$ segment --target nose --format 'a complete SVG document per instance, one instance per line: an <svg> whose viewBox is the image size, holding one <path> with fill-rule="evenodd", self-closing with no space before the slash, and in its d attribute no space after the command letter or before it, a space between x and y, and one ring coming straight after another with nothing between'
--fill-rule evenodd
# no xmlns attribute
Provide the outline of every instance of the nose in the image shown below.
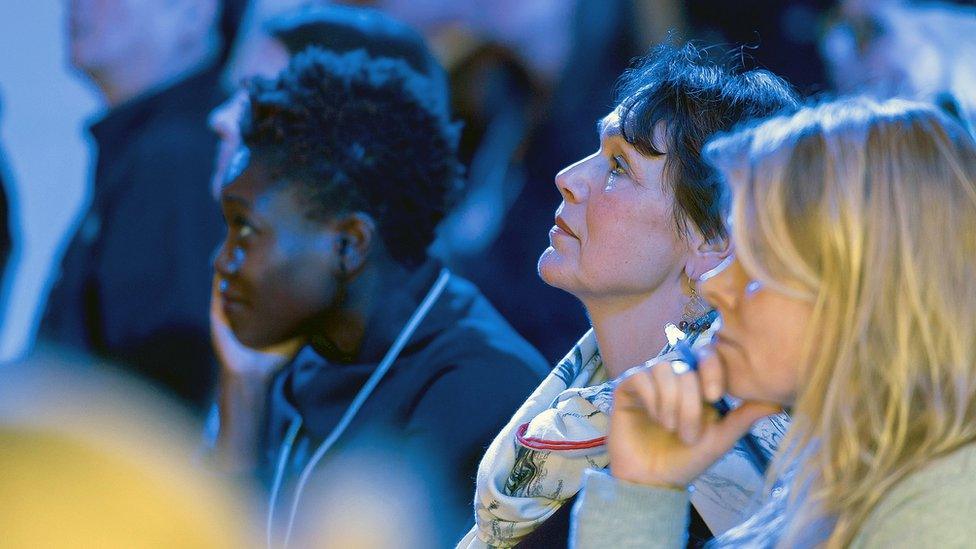
<svg viewBox="0 0 976 549"><path fill-rule="evenodd" d="M227 139L230 134L230 124L232 123L233 117L231 110L233 108L226 102L212 110L208 118L208 124L210 128L216 135L222 139Z"/></svg>
<svg viewBox="0 0 976 549"><path fill-rule="evenodd" d="M564 200L569 203L581 203L585 201L588 195L588 187L585 180L585 166L586 158L573 164L565 168L558 173L555 178L555 184Z"/></svg>
<svg viewBox="0 0 976 549"><path fill-rule="evenodd" d="M232 140L239 132L239 127L241 118L248 107L248 98L247 93L242 90L238 90L235 94L214 109L208 117L208 123L210 128L220 137L225 140Z"/></svg>
<svg viewBox="0 0 976 549"><path fill-rule="evenodd" d="M231 247L225 241L218 249L214 257L213 265L216 273L225 278L234 276L238 274L244 261L244 251L239 247L235 246Z"/></svg>

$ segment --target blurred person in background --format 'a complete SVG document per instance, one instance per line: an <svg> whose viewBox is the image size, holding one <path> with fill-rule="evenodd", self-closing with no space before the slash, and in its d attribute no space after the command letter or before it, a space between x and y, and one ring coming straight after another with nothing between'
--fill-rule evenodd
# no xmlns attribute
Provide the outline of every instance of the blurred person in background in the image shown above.
<svg viewBox="0 0 976 549"><path fill-rule="evenodd" d="M426 251L461 179L456 154L457 130L428 80L400 59L372 58L364 50L338 55L314 47L294 57L278 78L251 83L242 128L243 145L230 167L220 196L229 233L215 261L218 294L213 303L215 344L223 360L217 457L227 470L256 473L270 486L269 535L287 540L316 525L301 497L330 481L319 473L352 438L376 435L396 440L397 453L384 456L390 464L414 455L448 487L437 497L439 520L447 537L456 540L467 520L472 476L483 447L547 370L543 358L505 323L473 285L450 273ZM298 339L304 345L295 357L252 351Z"/></svg>
<svg viewBox="0 0 976 549"><path fill-rule="evenodd" d="M41 328L42 337L119 361L201 410L210 397L214 377L213 358L208 339L207 310L210 283L210 258L221 233L219 214L208 192L216 141L207 128L207 115L220 101L217 64L220 54L217 0L74 0L69 3L68 26L71 62L101 93L109 112L90 128L99 148L91 204L63 258Z"/></svg>
<svg viewBox="0 0 976 549"><path fill-rule="evenodd" d="M593 326L558 364L491 444L479 467L475 500L476 527L459 543L459 548L512 547L564 547L569 537L569 512L587 467L606 467L609 458L605 445L614 379L627 369L672 348L680 338L688 344L708 340L715 316L689 282L718 264L729 252L722 210L722 188L700 155L706 137L742 122L796 107L795 95L783 79L761 70L739 72L712 62L695 46L674 47L665 43L640 60L620 78L616 107L598 123L599 150L560 171L554 182L563 200L550 233L550 243L538 261L539 276L547 283L578 298L586 308ZM761 488L761 477L738 449L696 486L697 536L700 542L733 525L749 510L749 496ZM762 447L770 456L784 422L766 424Z"/></svg>
<svg viewBox="0 0 976 549"><path fill-rule="evenodd" d="M900 96L933 102L965 123L972 133L976 128L976 6L942 2L911 2L900 0L846 0L840 3L838 15L821 38L821 50L835 85L841 94L868 93L881 97Z"/></svg>
<svg viewBox="0 0 976 549"><path fill-rule="evenodd" d="M701 291L724 319L711 348L701 352L697 370L663 361L638 370L616 389L608 443L610 471L589 471L574 516L574 545L578 547L679 547L685 544L689 484L736 443L756 419L788 406L793 422L769 473L762 506L747 520L716 540L715 547L970 547L976 534L976 316L976 143L959 122L929 104L856 98L806 108L791 116L781 116L718 139L706 146L705 157L719 169L733 192L730 222L736 257L701 279ZM705 405L726 390L744 403L722 419Z"/></svg>
<svg viewBox="0 0 976 549"><path fill-rule="evenodd" d="M287 54L282 44L268 31L268 22L279 16L308 8L319 7L331 4L331 0L242 0L244 4L241 10L240 25L234 42L228 45L227 60L222 77L222 86L229 91L237 90L245 81L255 76L274 78L287 63Z"/></svg>

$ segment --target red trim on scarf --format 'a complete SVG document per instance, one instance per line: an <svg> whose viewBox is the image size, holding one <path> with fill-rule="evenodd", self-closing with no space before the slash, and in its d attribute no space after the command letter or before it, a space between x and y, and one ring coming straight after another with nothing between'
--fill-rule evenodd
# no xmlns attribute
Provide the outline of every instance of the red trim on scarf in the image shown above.
<svg viewBox="0 0 976 549"><path fill-rule="evenodd" d="M517 442L530 449L537 450L576 450L593 448L604 445L606 441L606 436L582 441L552 441L531 437L524 437L530 423L524 423L518 429L516 435Z"/></svg>

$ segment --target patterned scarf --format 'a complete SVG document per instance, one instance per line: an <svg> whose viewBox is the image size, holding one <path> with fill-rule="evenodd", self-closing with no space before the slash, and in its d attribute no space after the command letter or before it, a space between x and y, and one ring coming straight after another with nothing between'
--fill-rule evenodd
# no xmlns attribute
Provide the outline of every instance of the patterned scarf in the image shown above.
<svg viewBox="0 0 976 549"><path fill-rule="evenodd" d="M609 425L613 388L599 353L594 332L590 329L556 366L522 406L490 445L479 466L474 504L476 524L458 544L457 549L505 548L514 546L549 518L580 489L584 470L588 468L602 469L610 464L604 441ZM747 452L740 444L707 471L691 486L693 504L716 535L739 523L756 507L765 480L752 465ZM763 452L771 456L788 423L787 419L776 416L757 423L752 432ZM714 322L712 327L694 340L695 334L688 334L694 348L709 341L719 323ZM660 354L672 351L669 344Z"/></svg>

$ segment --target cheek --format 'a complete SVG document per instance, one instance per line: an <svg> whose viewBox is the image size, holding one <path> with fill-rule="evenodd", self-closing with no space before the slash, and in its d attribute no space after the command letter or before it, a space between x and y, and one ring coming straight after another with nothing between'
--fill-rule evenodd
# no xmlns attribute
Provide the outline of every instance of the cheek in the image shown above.
<svg viewBox="0 0 976 549"><path fill-rule="evenodd" d="M312 316L320 313L330 305L335 295L336 287L329 259L319 251L306 249L298 246L284 247L277 242L267 248L255 247L248 251L239 276L240 282L245 288L253 305L252 321L262 325L263 329L271 331L292 330Z"/></svg>
<svg viewBox="0 0 976 549"><path fill-rule="evenodd" d="M307 252L279 262L267 272L263 285L267 297L264 301L277 310L281 316L292 317L306 317L320 313L331 304L335 296L336 284L328 263L321 257Z"/></svg>
<svg viewBox="0 0 976 549"><path fill-rule="evenodd" d="M591 200L587 210L587 235L581 256L581 270L607 282L636 287L656 287L673 268L676 259L680 254L680 243L674 231L670 209L654 200L642 200L629 193L608 193Z"/></svg>
<svg viewBox="0 0 976 549"><path fill-rule="evenodd" d="M762 398L786 404L791 403L798 389L798 382L803 361L802 356L810 310L806 304L763 291L765 297L757 297L743 313L743 325L749 337L750 376L760 391Z"/></svg>

